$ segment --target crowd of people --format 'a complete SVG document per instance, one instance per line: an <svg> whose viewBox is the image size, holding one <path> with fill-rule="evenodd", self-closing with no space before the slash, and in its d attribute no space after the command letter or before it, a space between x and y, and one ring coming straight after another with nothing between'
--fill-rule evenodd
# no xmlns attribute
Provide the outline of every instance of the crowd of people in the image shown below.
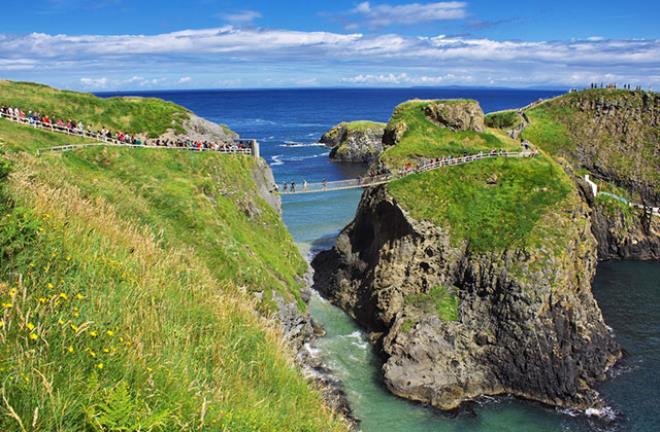
<svg viewBox="0 0 660 432"><path fill-rule="evenodd" d="M146 137L121 131L112 131L104 126L97 130L91 125L85 126L82 121L71 119L66 120L57 116L30 110L26 112L19 108L7 106L0 106L0 116L37 128L44 128L73 135L88 137L101 141L119 144L140 145L177 148L183 148L200 151L205 150L212 150L226 152L246 152L250 148L241 142L215 142L207 140L194 140L187 137L178 137L174 139L147 139Z"/></svg>

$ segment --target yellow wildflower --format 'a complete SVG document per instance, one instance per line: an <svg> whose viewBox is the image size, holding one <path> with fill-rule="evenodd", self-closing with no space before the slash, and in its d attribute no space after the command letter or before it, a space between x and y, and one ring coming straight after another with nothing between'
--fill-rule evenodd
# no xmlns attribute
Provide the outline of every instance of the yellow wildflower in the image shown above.
<svg viewBox="0 0 660 432"><path fill-rule="evenodd" d="M89 354L92 358L96 358L96 354L93 350L89 350Z"/></svg>
<svg viewBox="0 0 660 432"><path fill-rule="evenodd" d="M15 288L11 288L13 289L10 289L9 293L11 297L14 297L16 295L17 291L17 289Z"/></svg>
<svg viewBox="0 0 660 432"><path fill-rule="evenodd" d="M43 297L41 297L40 296L39 301L41 304L45 304L47 302L47 298Z"/></svg>
<svg viewBox="0 0 660 432"><path fill-rule="evenodd" d="M90 336L95 337L98 335L97 331L91 331L90 334Z"/></svg>
<svg viewBox="0 0 660 432"><path fill-rule="evenodd" d="M104 368L104 364L102 363L98 363L97 366L98 369L102 369Z"/></svg>
<svg viewBox="0 0 660 432"><path fill-rule="evenodd" d="M33 262L32 261L29 265L30 268L34 268L35 267L35 263Z"/></svg>
<svg viewBox="0 0 660 432"><path fill-rule="evenodd" d="M26 326L30 331L34 330L35 326L33 323L29 322Z"/></svg>
<svg viewBox="0 0 660 432"><path fill-rule="evenodd" d="M52 283L48 283L47 285L48 289L53 289L54 287L54 285Z"/></svg>
<svg viewBox="0 0 660 432"><path fill-rule="evenodd" d="M67 256L66 259L66 261L71 261L71 256Z"/></svg>
<svg viewBox="0 0 660 432"><path fill-rule="evenodd" d="M103 352L105 353L109 353L110 351L111 350L107 348L103 348Z"/></svg>
<svg viewBox="0 0 660 432"><path fill-rule="evenodd" d="M12 308L13 306L13 304L11 303L2 303L3 308L8 309Z"/></svg>
<svg viewBox="0 0 660 432"><path fill-rule="evenodd" d="M124 338L120 336L119 339L120 342L124 342Z"/></svg>
<svg viewBox="0 0 660 432"><path fill-rule="evenodd" d="M72 345L69 345L67 349L67 350L69 353L73 353L74 351L74 349Z"/></svg>
<svg viewBox="0 0 660 432"><path fill-rule="evenodd" d="M147 367L147 371L150 372L154 371L153 370L151 367Z"/></svg>
<svg viewBox="0 0 660 432"><path fill-rule="evenodd" d="M73 331L78 332L78 327L74 324L72 323L70 326L72 330L75 330Z"/></svg>
<svg viewBox="0 0 660 432"><path fill-rule="evenodd" d="M4 327L4 323L1 319L0 322L0 328Z"/></svg>
<svg viewBox="0 0 660 432"><path fill-rule="evenodd" d="M60 292L59 297L65 300L69 299L68 298L68 295L65 293L64 292Z"/></svg>
<svg viewBox="0 0 660 432"><path fill-rule="evenodd" d="M58 322L59 325L63 325L66 323L61 319L59 319Z"/></svg>
<svg viewBox="0 0 660 432"><path fill-rule="evenodd" d="M111 330L109 330L106 332L107 336L108 336L112 337L114 334L115 333Z"/></svg>
<svg viewBox="0 0 660 432"><path fill-rule="evenodd" d="M79 313L78 312L74 312L73 315L74 318L78 318L79 317Z"/></svg>
<svg viewBox="0 0 660 432"><path fill-rule="evenodd" d="M31 333L29 337L31 340L36 341L38 339L38 335L35 333Z"/></svg>
<svg viewBox="0 0 660 432"><path fill-rule="evenodd" d="M82 294L78 293L76 296L77 299L80 300L84 299L84 296Z"/></svg>

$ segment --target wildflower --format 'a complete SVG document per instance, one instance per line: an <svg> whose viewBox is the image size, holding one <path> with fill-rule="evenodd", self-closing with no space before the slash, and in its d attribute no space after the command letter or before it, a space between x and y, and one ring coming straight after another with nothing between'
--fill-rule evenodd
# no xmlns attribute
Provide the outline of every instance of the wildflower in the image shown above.
<svg viewBox="0 0 660 432"><path fill-rule="evenodd" d="M109 353L110 351L111 350L107 348L103 348L103 352L105 353Z"/></svg>
<svg viewBox="0 0 660 432"><path fill-rule="evenodd" d="M88 352L90 356L90 357L95 358L96 358L96 354L93 350L89 350L89 352Z"/></svg>
<svg viewBox="0 0 660 432"><path fill-rule="evenodd" d="M30 331L34 330L35 326L33 323L29 322L26 326Z"/></svg>
<svg viewBox="0 0 660 432"><path fill-rule="evenodd" d="M30 268L34 268L35 267L35 263L33 262L32 261L29 265Z"/></svg>
<svg viewBox="0 0 660 432"><path fill-rule="evenodd" d="M47 302L47 298L43 297L41 297L40 296L39 301L41 304L45 304Z"/></svg>
<svg viewBox="0 0 660 432"><path fill-rule="evenodd" d="M112 337L114 334L115 333L111 330L109 330L106 332L107 336Z"/></svg>
<svg viewBox="0 0 660 432"><path fill-rule="evenodd" d="M76 296L77 299L80 300L84 299L84 296L82 294L78 293Z"/></svg>
<svg viewBox="0 0 660 432"><path fill-rule="evenodd" d="M119 341L123 343L124 342L124 338L120 336L119 339Z"/></svg>
<svg viewBox="0 0 660 432"><path fill-rule="evenodd" d="M67 256L66 259L67 263L69 261L71 261L71 256Z"/></svg>
<svg viewBox="0 0 660 432"><path fill-rule="evenodd" d="M38 335L35 333L31 333L29 336L30 339L34 341L36 341L38 339Z"/></svg>
<svg viewBox="0 0 660 432"><path fill-rule="evenodd" d="M68 299L68 295L66 293L62 292L60 292L59 297L64 300L67 300Z"/></svg>
<svg viewBox="0 0 660 432"><path fill-rule="evenodd" d="M147 371L150 372L154 371L153 370L151 367L147 367Z"/></svg>
<svg viewBox="0 0 660 432"><path fill-rule="evenodd" d="M69 353L73 353L74 351L74 349L72 345L69 345L67 349L67 350Z"/></svg>
<svg viewBox="0 0 660 432"><path fill-rule="evenodd" d="M63 325L66 323L61 319L59 319L58 322L59 325Z"/></svg>
<svg viewBox="0 0 660 432"><path fill-rule="evenodd" d="M54 285L52 283L48 283L47 285L48 289L53 289L54 287Z"/></svg>
<svg viewBox="0 0 660 432"><path fill-rule="evenodd" d="M0 321L0 328L3 328L4 327L4 323L1 319Z"/></svg>
<svg viewBox="0 0 660 432"><path fill-rule="evenodd" d="M78 312L74 312L73 315L74 318L78 318L79 317L79 313Z"/></svg>
<svg viewBox="0 0 660 432"><path fill-rule="evenodd" d="M104 364L102 363L98 363L97 366L98 369L102 369L104 368Z"/></svg>
<svg viewBox="0 0 660 432"><path fill-rule="evenodd" d="M79 329L76 325L72 323L70 326L72 330L77 333Z"/></svg>
<svg viewBox="0 0 660 432"><path fill-rule="evenodd" d="M97 337L98 334L97 331L91 331L90 334L91 337Z"/></svg>
<svg viewBox="0 0 660 432"><path fill-rule="evenodd" d="M17 294L17 290L16 288L12 288L9 293L11 297L13 297Z"/></svg>
<svg viewBox="0 0 660 432"><path fill-rule="evenodd" d="M13 304L11 303L5 303L3 301L2 305L4 307L2 308L9 309L13 307Z"/></svg>

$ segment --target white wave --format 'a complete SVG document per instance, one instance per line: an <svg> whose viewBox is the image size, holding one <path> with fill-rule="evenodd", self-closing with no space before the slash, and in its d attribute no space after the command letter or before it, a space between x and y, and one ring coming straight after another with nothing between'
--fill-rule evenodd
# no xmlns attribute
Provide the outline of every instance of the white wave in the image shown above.
<svg viewBox="0 0 660 432"><path fill-rule="evenodd" d="M286 158L282 159L282 161L289 162L304 161L302 160L312 159L320 157L324 157L329 155L329 152L325 152L319 154L307 156L299 156Z"/></svg>
<svg viewBox="0 0 660 432"><path fill-rule="evenodd" d="M352 344L358 347L363 350L367 349L369 345L365 338L364 337L362 332L358 330L357 330L345 336L348 337L346 338L352 339Z"/></svg>
<svg viewBox="0 0 660 432"><path fill-rule="evenodd" d="M321 352L321 349L314 347L308 343L303 344L304 348L310 355L311 356L315 358L319 356Z"/></svg>
<svg viewBox="0 0 660 432"><path fill-rule="evenodd" d="M279 166L284 164L284 163L281 159L281 155L275 155L271 157L271 166Z"/></svg>
<svg viewBox="0 0 660 432"><path fill-rule="evenodd" d="M320 143L316 142L312 143L305 143L293 141L284 141L284 144L279 145L279 147L290 147L294 148L305 147L325 147L325 144Z"/></svg>
<svg viewBox="0 0 660 432"><path fill-rule="evenodd" d="M606 420L611 421L615 420L617 416L615 411L611 407L607 406L602 408L587 408L583 413L588 417L595 417Z"/></svg>

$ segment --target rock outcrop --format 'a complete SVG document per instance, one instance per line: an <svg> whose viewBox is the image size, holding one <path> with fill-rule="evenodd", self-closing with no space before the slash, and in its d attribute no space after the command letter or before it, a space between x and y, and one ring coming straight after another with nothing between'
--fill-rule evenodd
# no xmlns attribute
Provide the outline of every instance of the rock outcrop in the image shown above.
<svg viewBox="0 0 660 432"><path fill-rule="evenodd" d="M432 121L441 126L449 129L453 131L464 131L471 130L479 132L483 132L485 128L484 124L485 116L478 103L478 102L470 100L444 100L431 103L425 106L424 111L425 115Z"/></svg>
<svg viewBox="0 0 660 432"><path fill-rule="evenodd" d="M183 135L190 139L202 141L206 140L216 142L223 142L230 143L239 136L227 127L210 121L189 112L187 119L183 121L182 127L184 131ZM171 129L157 139L164 140L176 140L181 137L175 130Z"/></svg>
<svg viewBox="0 0 660 432"><path fill-rule="evenodd" d="M343 122L337 125L323 135L319 141L331 148L329 157L334 160L342 162L352 162L361 163L370 162L376 159L383 150L383 136L385 125L381 123L361 121L354 122Z"/></svg>
<svg viewBox="0 0 660 432"><path fill-rule="evenodd" d="M315 269L315 287L325 296L345 310L367 329L382 348L386 361L383 367L385 383L393 393L443 409L455 409L465 400L481 395L510 394L556 406L586 409L600 403L592 386L620 356L620 350L613 338L592 295L590 285L597 261L595 240L590 228L589 209L576 193L562 219L555 221L565 229L566 243L559 251L547 246L509 248L491 252L474 252L466 241L452 239L448 229L412 218L387 192L385 186L365 191L354 220L341 232L333 249L319 254L312 264ZM435 307L418 308L412 300L438 289L456 293L455 318L435 311Z"/></svg>

